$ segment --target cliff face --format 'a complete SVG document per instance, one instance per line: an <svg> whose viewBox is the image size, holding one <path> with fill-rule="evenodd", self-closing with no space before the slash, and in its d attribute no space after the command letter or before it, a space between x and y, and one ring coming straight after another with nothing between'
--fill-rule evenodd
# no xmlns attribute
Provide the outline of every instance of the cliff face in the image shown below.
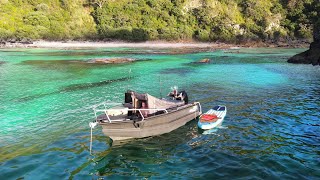
<svg viewBox="0 0 320 180"><path fill-rule="evenodd" d="M296 55L292 57L287 61L290 63L301 64L305 64L320 65L320 21L314 25L313 37L315 41L311 43L310 46L309 50L306 51Z"/></svg>

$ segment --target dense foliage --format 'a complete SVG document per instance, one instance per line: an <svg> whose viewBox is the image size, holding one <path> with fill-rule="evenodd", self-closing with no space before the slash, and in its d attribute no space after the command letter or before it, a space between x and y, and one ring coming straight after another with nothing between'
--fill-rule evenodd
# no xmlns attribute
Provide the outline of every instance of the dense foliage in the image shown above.
<svg viewBox="0 0 320 180"><path fill-rule="evenodd" d="M84 6L87 1L81 0L0 0L0 39L16 39L20 40L25 38L30 39L38 39L61 40L65 39L88 38L95 36L96 32L94 21L90 13L94 9L89 6Z"/></svg>
<svg viewBox="0 0 320 180"><path fill-rule="evenodd" d="M202 41L213 41L217 40L231 42L253 40L273 40L303 38L312 39L312 25L318 19L320 7L318 0L200 0L84 0L0 0L0 38L6 40L11 38L48 39L52 40L71 39L90 39L94 38L105 39L117 39L133 41L156 40L189 40L194 39Z"/></svg>

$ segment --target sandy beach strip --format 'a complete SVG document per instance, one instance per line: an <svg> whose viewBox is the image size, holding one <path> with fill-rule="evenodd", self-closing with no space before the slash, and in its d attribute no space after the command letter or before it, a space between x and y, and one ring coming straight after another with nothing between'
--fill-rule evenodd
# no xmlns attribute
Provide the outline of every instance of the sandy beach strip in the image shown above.
<svg viewBox="0 0 320 180"><path fill-rule="evenodd" d="M21 43L8 43L2 48L11 48L15 47L19 48L122 48L120 47L127 48L157 48L161 49L174 48L217 48L229 48L233 45L230 45L222 43L210 43L192 42L188 43L186 42L180 43L182 42L175 43L177 42L165 42L151 41L134 43L126 42L101 42L79 41L68 41L64 42L60 41L35 41L29 44Z"/></svg>

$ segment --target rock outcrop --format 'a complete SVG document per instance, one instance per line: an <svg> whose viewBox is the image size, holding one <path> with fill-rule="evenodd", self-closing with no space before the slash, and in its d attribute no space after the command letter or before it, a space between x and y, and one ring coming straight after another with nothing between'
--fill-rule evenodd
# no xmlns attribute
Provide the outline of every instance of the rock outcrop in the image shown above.
<svg viewBox="0 0 320 180"><path fill-rule="evenodd" d="M202 59L198 61L189 63L190 64L208 64L212 61L210 59L206 58L204 59Z"/></svg>
<svg viewBox="0 0 320 180"><path fill-rule="evenodd" d="M199 63L210 63L210 59L209 59L205 58L207 59L203 59L199 61L197 62Z"/></svg>
<svg viewBox="0 0 320 180"><path fill-rule="evenodd" d="M129 58L101 58L99 59L91 59L85 62L88 62L86 63L102 64L117 64L128 63L136 61L135 59Z"/></svg>
<svg viewBox="0 0 320 180"><path fill-rule="evenodd" d="M305 64L320 65L320 21L314 25L313 37L315 41L311 43L310 46L309 50L306 51L296 55L292 57L287 61L290 63L301 64Z"/></svg>

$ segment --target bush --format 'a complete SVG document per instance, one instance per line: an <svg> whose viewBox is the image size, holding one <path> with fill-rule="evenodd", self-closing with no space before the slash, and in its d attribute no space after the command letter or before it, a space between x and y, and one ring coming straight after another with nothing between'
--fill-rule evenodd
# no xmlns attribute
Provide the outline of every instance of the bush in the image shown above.
<svg viewBox="0 0 320 180"><path fill-rule="evenodd" d="M196 31L195 34L195 38L201 41L209 41L210 39L210 32L204 29L200 29Z"/></svg>
<svg viewBox="0 0 320 180"><path fill-rule="evenodd" d="M35 8L36 11L40 11L47 12L49 9L48 5L44 3L40 3L42 4L38 4Z"/></svg>
<svg viewBox="0 0 320 180"><path fill-rule="evenodd" d="M311 28L305 25L300 23L299 26L299 28L297 32L297 36L300 38L312 39L312 35Z"/></svg>
<svg viewBox="0 0 320 180"><path fill-rule="evenodd" d="M160 37L158 37L159 35L157 30L155 29L154 29L148 28L150 29L146 29L146 33L148 34L147 38L149 38L146 40L156 40Z"/></svg>
<svg viewBox="0 0 320 180"><path fill-rule="evenodd" d="M35 39L39 39L40 37L39 33L38 32L34 26L30 25L26 25L22 27L20 27L18 28L15 33L15 37L19 40L21 40L25 39L25 38L34 40Z"/></svg>
<svg viewBox="0 0 320 180"><path fill-rule="evenodd" d="M132 31L132 39L130 40L137 41L146 41L149 37L148 38L148 33L143 29L134 28Z"/></svg>
<svg viewBox="0 0 320 180"><path fill-rule="evenodd" d="M54 21L54 20L50 22L50 32L45 39L54 40L62 40L64 38L68 37L68 34L65 27L61 25L63 24L58 21Z"/></svg>
<svg viewBox="0 0 320 180"><path fill-rule="evenodd" d="M220 40L231 43L235 43L237 39L236 40L236 36L231 30L227 29L224 29L218 33L218 38L216 35L215 38L216 39L212 38L212 39L216 40Z"/></svg>
<svg viewBox="0 0 320 180"><path fill-rule="evenodd" d="M127 40L131 40L132 38L132 30L129 28L119 28L121 29L116 29L115 33L115 37L116 39Z"/></svg>
<svg viewBox="0 0 320 180"><path fill-rule="evenodd" d="M165 27L167 28L158 29L159 39L167 40L170 41L179 39L179 34L175 28L171 28Z"/></svg>
<svg viewBox="0 0 320 180"><path fill-rule="evenodd" d="M33 12L28 14L23 18L23 22L28 25L36 26L38 25L46 27L50 27L50 22L47 16L42 12Z"/></svg>
<svg viewBox="0 0 320 180"><path fill-rule="evenodd" d="M0 40L7 40L13 38L13 33L9 30L5 30L7 29L0 28Z"/></svg>
<svg viewBox="0 0 320 180"><path fill-rule="evenodd" d="M177 31L179 35L179 39L188 39L188 40L192 39L193 33L194 33L191 27L190 27L186 25L182 25L184 26L179 26L177 30Z"/></svg>

